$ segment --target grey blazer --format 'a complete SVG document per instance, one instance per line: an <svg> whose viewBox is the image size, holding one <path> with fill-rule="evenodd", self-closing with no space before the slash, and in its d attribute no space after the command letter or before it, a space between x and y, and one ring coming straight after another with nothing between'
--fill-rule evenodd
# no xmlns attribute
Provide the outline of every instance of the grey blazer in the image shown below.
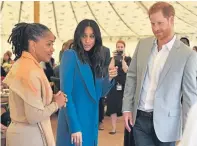
<svg viewBox="0 0 197 146"><path fill-rule="evenodd" d="M190 107L197 101L197 83L196 79L197 75L197 53L192 50L177 39L174 44L170 52L165 64L162 72L160 76L158 84L155 95L153 117L154 115L153 121L156 134L160 141L165 142L170 142L179 140L182 134L182 130ZM145 76L147 68L148 61L151 54L151 51L155 37L151 37L139 41L132 60L128 70L124 93L123 106L123 111L131 111L133 114L133 123L135 123L136 117L142 86ZM183 98L183 101L181 105L181 98Z"/></svg>

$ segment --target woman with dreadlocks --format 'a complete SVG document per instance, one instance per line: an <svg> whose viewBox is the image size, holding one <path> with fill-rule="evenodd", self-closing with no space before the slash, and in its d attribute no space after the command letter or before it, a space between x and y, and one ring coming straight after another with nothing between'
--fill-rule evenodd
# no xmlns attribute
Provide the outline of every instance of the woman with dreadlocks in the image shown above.
<svg viewBox="0 0 197 146"><path fill-rule="evenodd" d="M14 64L6 77L4 81L10 88L9 104L10 108L11 123L8 128L7 131L6 141L8 146L55 146L53 134L50 121L50 116L60 108L64 106L66 101L64 94L60 91L55 95L53 96L51 88L42 68L41 68L39 64L42 61L47 63L50 59L54 50L53 48L53 44L55 40L55 37L51 31L45 26L41 24L35 23L30 24L24 23L17 23L13 29L8 41L12 46L13 53L19 58Z"/></svg>

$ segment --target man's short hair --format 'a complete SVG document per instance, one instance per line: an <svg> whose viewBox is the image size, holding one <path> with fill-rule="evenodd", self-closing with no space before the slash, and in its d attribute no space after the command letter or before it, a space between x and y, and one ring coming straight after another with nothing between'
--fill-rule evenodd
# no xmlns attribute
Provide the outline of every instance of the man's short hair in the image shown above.
<svg viewBox="0 0 197 146"><path fill-rule="evenodd" d="M175 16L175 11L174 7L170 4L166 2L158 2L154 4L153 4L150 8L148 12L149 18L151 14L161 11L162 12L164 17L167 18L169 18L171 16Z"/></svg>

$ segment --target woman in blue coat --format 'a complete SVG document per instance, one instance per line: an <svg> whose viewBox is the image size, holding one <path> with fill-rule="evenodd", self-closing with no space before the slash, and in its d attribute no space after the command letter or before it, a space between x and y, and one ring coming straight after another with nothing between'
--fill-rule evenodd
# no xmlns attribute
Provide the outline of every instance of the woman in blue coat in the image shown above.
<svg viewBox="0 0 197 146"><path fill-rule="evenodd" d="M75 31L74 37L73 48L67 51L65 51L61 60L60 71L60 82L61 90L66 94L68 99L67 106L63 108L59 111L58 120L58 124L56 142L57 146L96 146L98 137L98 106L100 97L104 97L113 85L112 80L117 74L117 68L113 67L109 67L109 75L105 77L103 75L103 69L104 57L103 59L101 53L102 42L100 30L96 22L92 20L85 19L80 22L77 27Z"/></svg>

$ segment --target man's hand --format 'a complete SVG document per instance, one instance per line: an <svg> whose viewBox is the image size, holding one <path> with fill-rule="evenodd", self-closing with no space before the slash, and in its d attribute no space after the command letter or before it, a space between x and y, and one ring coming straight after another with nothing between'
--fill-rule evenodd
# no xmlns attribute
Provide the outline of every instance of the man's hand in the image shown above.
<svg viewBox="0 0 197 146"><path fill-rule="evenodd" d="M130 121L130 125L134 126L133 125L133 121L132 114L131 112L123 112L124 121L125 127L128 131L129 132L131 132L131 127L130 129L129 123Z"/></svg>

